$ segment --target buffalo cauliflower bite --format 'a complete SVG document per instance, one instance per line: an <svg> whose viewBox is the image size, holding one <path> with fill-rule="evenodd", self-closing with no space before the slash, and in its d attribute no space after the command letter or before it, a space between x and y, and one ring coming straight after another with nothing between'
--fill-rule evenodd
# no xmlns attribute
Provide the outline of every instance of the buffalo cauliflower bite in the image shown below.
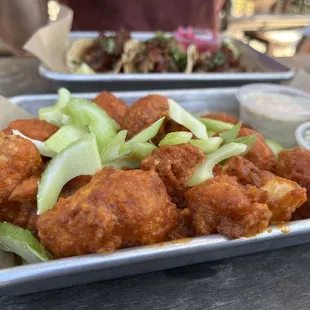
<svg viewBox="0 0 310 310"><path fill-rule="evenodd" d="M37 198L38 186L38 182L40 181L40 177L36 176L31 176L31 177L25 180L18 185L12 192L9 198L10 201L18 201L22 203L23 202L35 202Z"/></svg>
<svg viewBox="0 0 310 310"><path fill-rule="evenodd" d="M95 103L104 110L106 111L106 113L120 124L122 124L123 118L128 108L125 102L122 100L118 98L111 93L106 91L100 93L97 97L92 100Z"/></svg>
<svg viewBox="0 0 310 310"><path fill-rule="evenodd" d="M267 204L272 213L272 217L271 221L274 222L289 221L296 209L300 207L306 201L306 190L293 181L276 176L268 171L261 170L258 168L251 162L246 159L239 156L234 156L227 162L225 164L221 173L233 176L237 176L238 182L244 185L253 185L264 190L268 193L268 199Z"/></svg>
<svg viewBox="0 0 310 310"><path fill-rule="evenodd" d="M246 187L238 183L236 178L224 175L210 179L203 183L188 190L185 194L187 205L193 217L193 223L195 235L208 235L217 232L226 236L230 239L253 236L264 231L267 227L272 214L266 203L267 197L267 193L255 187L248 186Z"/></svg>
<svg viewBox="0 0 310 310"><path fill-rule="evenodd" d="M298 149L291 150L281 151L278 156L278 160L276 166L276 174L281 177L289 179L296 182L301 186L305 188L307 192L307 200L305 204L297 210L296 214L296 218L310 218L310 151L305 149L297 148Z"/></svg>
<svg viewBox="0 0 310 310"><path fill-rule="evenodd" d="M223 167L221 173L223 174L237 177L239 183L246 185L252 185L257 187L261 187L267 183L270 179L274 177L274 173L273 175L270 171L261 170L250 161L243 157L239 156L234 156L228 160Z"/></svg>
<svg viewBox="0 0 310 310"><path fill-rule="evenodd" d="M269 171L273 171L275 167L275 157L272 151L266 143L264 138L263 135L256 131L248 128L241 128L238 133L238 137L248 136L254 134L258 135L257 136L256 141L253 147L249 150L245 156L245 158L249 160L253 163L260 169L266 170Z"/></svg>
<svg viewBox="0 0 310 310"><path fill-rule="evenodd" d="M22 138L18 136L10 135L5 135L4 133L0 133L0 203L5 202L9 197L14 189L22 182L33 175L38 177L41 173L43 166L40 153L34 144L28 140Z"/></svg>
<svg viewBox="0 0 310 310"><path fill-rule="evenodd" d="M35 234L36 210L36 195L33 196L33 183L32 178L36 179L41 173L43 166L40 154L36 147L30 141L17 136L0 133L0 221L6 221L30 230ZM22 203L20 200L23 195Z"/></svg>
<svg viewBox="0 0 310 310"><path fill-rule="evenodd" d="M192 222L192 216L189 209L185 208L186 209L179 209L178 212L179 213L177 225L168 235L166 238L166 241L178 240L179 239L194 237L194 234Z"/></svg>
<svg viewBox="0 0 310 310"><path fill-rule="evenodd" d="M128 137L130 138L137 134L161 118L167 116L169 109L168 100L166 97L159 95L149 95L142 98L129 107L126 113L123 118L122 127L128 131ZM164 129L164 125L160 130L159 134L163 135Z"/></svg>
<svg viewBox="0 0 310 310"><path fill-rule="evenodd" d="M22 202L24 203L14 201L11 201L0 204L0 222L4 221L9 222L15 225L29 230L36 235L37 231L36 226L36 222L38 217L37 215L36 202Z"/></svg>
<svg viewBox="0 0 310 310"><path fill-rule="evenodd" d="M141 169L146 170L155 169L165 185L168 193L172 201L180 208L184 208L186 204L184 197L184 193L187 189L186 183L191 176L197 164L201 163L205 157L202 151L198 148L190 144L182 144L184 145L164 146L154 150L148 157L141 162Z"/></svg>
<svg viewBox="0 0 310 310"><path fill-rule="evenodd" d="M128 171L119 170L111 167L106 167L97 173L87 185L83 187L72 196L65 199L61 198L53 209L39 216L37 224L39 236L43 245L57 257L65 257L85 254L109 252L122 247L144 245L164 241L169 232L177 226L177 209L170 199L162 182L155 171L132 170Z"/></svg>
<svg viewBox="0 0 310 310"><path fill-rule="evenodd" d="M13 129L20 131L23 134L28 137L32 139L41 141L45 141L55 133L56 133L59 128L43 120L35 119L19 119L11 122L8 126L4 131L7 134L11 134Z"/></svg>

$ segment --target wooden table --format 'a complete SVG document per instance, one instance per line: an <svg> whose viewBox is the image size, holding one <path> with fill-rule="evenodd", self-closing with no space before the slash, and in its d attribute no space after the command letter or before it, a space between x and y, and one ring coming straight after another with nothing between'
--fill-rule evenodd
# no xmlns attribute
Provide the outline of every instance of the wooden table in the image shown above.
<svg viewBox="0 0 310 310"><path fill-rule="evenodd" d="M38 310L56 309L60 310L79 309L94 309L159 310L169 309L180 310L186 309L223 310L285 310L310 310L310 244L274 251L206 263L130 277L74 287L60 290L16 297L0 296L0 310ZM29 59L17 59L4 61L0 58L0 93L9 96L26 93L51 92L56 90L54 86L39 77L36 70L36 61ZM310 56L307 60L309 64Z"/></svg>

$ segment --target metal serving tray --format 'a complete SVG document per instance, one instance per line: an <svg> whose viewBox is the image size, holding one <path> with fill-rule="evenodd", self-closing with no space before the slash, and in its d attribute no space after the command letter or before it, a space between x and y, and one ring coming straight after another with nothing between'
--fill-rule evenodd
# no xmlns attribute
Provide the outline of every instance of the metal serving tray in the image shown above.
<svg viewBox="0 0 310 310"><path fill-rule="evenodd" d="M278 83L282 81L288 81L294 77L295 72L287 67L277 62L276 60L258 52L247 45L229 36L225 36L235 47L241 53L241 63L251 70L251 72L237 73L197 73L193 74L175 73L171 73L165 74L161 73L141 74L116 74L102 73L94 75L80 75L60 73L52 71L41 65L39 71L42 76L53 81L57 84L62 86L69 87L78 84L79 91L99 91L104 88L111 90L165 89L186 88L218 87L239 86L246 83L263 82L269 82ZM70 38L71 41L83 38L94 38L98 37L98 32L72 32ZM154 36L154 32L132 32L132 37L144 41Z"/></svg>
<svg viewBox="0 0 310 310"><path fill-rule="evenodd" d="M111 254L97 254L56 260L39 264L19 266L12 268L0 270L0 294L16 295L64 287L142 273L160 270L224 258L300 244L309 242L310 232L310 219L288 223L283 227L273 227L269 230L253 238L244 238L236 240L228 240L222 235L212 235L186 239L140 247L119 250ZM161 91L160 93L175 100L188 109L194 111L223 111L238 116L238 104L235 98L236 88L227 88L225 89L212 89ZM52 105L56 100L56 95L29 95L10 98L11 101L33 113L37 112L40 107ZM152 92L120 92L115 94L130 104L139 98ZM74 94L76 96L92 99L96 94Z"/></svg>

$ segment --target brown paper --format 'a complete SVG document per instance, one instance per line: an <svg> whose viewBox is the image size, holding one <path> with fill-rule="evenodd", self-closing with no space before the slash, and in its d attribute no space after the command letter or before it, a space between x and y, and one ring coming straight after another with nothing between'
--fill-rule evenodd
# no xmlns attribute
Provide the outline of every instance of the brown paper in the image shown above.
<svg viewBox="0 0 310 310"><path fill-rule="evenodd" d="M69 72L67 66L66 67L65 55L68 48L69 42L68 40L72 24L73 16L73 11L69 8L62 5L60 8L59 14L57 20L46 26L41 28L33 34L31 38L26 42L23 48L27 51L30 52L36 56L48 67L53 71L65 73L65 72Z"/></svg>
<svg viewBox="0 0 310 310"><path fill-rule="evenodd" d="M17 119L25 119L34 118L35 116L29 112L23 109L12 103L7 99L4 97L0 95L0 130L6 128L11 121Z"/></svg>

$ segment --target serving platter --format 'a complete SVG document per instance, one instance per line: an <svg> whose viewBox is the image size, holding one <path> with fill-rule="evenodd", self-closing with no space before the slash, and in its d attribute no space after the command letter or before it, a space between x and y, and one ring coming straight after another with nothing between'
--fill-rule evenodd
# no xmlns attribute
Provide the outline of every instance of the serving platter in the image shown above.
<svg viewBox="0 0 310 310"><path fill-rule="evenodd" d="M242 65L249 69L249 72L238 72L196 73L191 74L177 73L122 74L100 73L93 75L80 75L69 73L60 73L52 71L47 68L41 63L39 70L40 74L45 78L51 80L55 83L64 87L69 87L77 83L81 87L81 91L98 91L104 87L110 90L119 89L129 90L130 89L160 89L191 88L224 86L227 87L238 86L242 84L260 82L270 82L277 83L290 80L294 77L295 72L287 67L281 64L274 59L266 55L262 54L243 43L230 36L225 35L225 40L229 41L234 48L239 52L241 56L240 60ZM98 32L72 32L70 36L70 41L86 38L98 38ZM153 32L131 32L132 37L142 41L149 39L156 34Z"/></svg>
<svg viewBox="0 0 310 310"><path fill-rule="evenodd" d="M275 249L309 242L310 232L310 219L287 223L279 226L273 226L263 233L251 238L243 238L235 240L229 240L225 237L220 235L213 235L184 239L147 246L119 250L110 254L96 254L55 260L38 264L21 266L0 270L0 294L17 295L70 286L78 284L87 283L171 268L229 257ZM188 90L120 92L114 93L130 105L139 98L151 93L159 93L176 101L188 110L196 112L219 111L238 116L238 103L235 98L236 88L226 88L224 89L210 89ZM12 102L35 114L39 108L52 105L57 99L57 95L27 95L10 98ZM92 99L97 93L85 93L83 94L74 94L74 96Z"/></svg>

